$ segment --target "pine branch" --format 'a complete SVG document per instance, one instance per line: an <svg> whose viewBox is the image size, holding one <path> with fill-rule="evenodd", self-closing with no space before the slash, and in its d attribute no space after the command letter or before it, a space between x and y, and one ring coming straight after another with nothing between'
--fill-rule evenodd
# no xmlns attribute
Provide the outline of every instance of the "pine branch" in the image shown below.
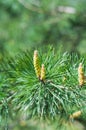
<svg viewBox="0 0 86 130"><path fill-rule="evenodd" d="M59 126L61 122L62 127L63 120L67 122L70 121L70 123L75 119L79 119L86 120L86 85L84 81L83 83L85 84L80 85L79 82L81 79L86 80L78 74L82 75L82 71L81 70L83 70L84 75L85 77L85 69L86 59L82 57L80 58L75 54L70 55L67 52L63 54L59 54L57 50L56 53L53 48L47 49L49 50L44 53L41 49L40 51L36 51L34 58L33 59L34 52L22 52L14 58L10 58L2 63L0 66L1 66L1 80L0 78L1 83L0 90L0 95L2 95L0 101L1 102L0 107L0 108L2 112L2 109L4 104L3 99L5 98L7 102L6 101L9 112L11 109L10 115L10 117L12 113L17 113L17 114L21 112L23 114L27 113L27 118L32 119L34 118L39 119L43 119L44 121L49 120L50 122L54 121L58 122ZM82 62L82 69L80 68L79 67L80 62L81 64ZM4 114L1 112L1 116L4 117ZM79 68L80 69L80 72L78 73ZM5 108L3 110L5 110L6 106ZM5 95L2 94L4 93Z"/></svg>
<svg viewBox="0 0 86 130"><path fill-rule="evenodd" d="M64 54L60 56L57 56L60 54L55 54L51 49L46 53L43 54L41 51L39 56L38 57L40 61L40 64L44 64L45 69L45 72L41 72L44 74L42 76L46 78L38 78L36 73L37 73L36 69L34 69L33 58L33 54L29 52L22 53L15 58L9 61L7 66L6 69L8 69L7 77L9 86L9 91L13 93L12 96L12 104L14 104L14 107L19 109L23 111L28 111L28 115L40 117L40 118L51 117L55 118L59 113L60 116L64 115L69 116L75 110L77 111L83 107L85 107L86 98L85 93L83 93L85 86L81 88L80 87L78 81L78 71L77 71L79 63L82 61L82 58L77 60L77 56L71 56L67 53ZM38 64L36 63L35 68Z"/></svg>

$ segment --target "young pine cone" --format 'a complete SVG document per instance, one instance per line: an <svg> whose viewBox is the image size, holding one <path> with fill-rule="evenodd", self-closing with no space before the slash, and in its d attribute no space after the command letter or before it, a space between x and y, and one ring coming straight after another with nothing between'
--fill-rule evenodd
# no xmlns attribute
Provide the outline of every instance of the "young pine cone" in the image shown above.
<svg viewBox="0 0 86 130"><path fill-rule="evenodd" d="M78 69L78 78L79 84L81 87L84 83L84 76L85 78L83 70L82 63L80 63Z"/></svg>
<svg viewBox="0 0 86 130"><path fill-rule="evenodd" d="M37 77L40 78L40 65L39 61L38 52L36 49L34 52L33 61L35 72Z"/></svg>
<svg viewBox="0 0 86 130"><path fill-rule="evenodd" d="M80 111L76 111L78 112L74 112L71 116L70 114L70 118L74 118L75 119L79 117L80 115L81 117L82 112Z"/></svg>
<svg viewBox="0 0 86 130"><path fill-rule="evenodd" d="M44 82L45 78L45 69L44 64L42 64L41 71L41 75L40 80L43 80Z"/></svg>

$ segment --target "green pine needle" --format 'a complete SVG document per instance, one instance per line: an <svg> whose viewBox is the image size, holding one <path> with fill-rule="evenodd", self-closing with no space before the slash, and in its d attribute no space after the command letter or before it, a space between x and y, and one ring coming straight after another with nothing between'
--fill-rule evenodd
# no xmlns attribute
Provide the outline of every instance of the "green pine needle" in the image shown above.
<svg viewBox="0 0 86 130"><path fill-rule="evenodd" d="M45 65L46 72L45 81L46 82L43 82L37 78L35 72L33 64L33 53L27 52L23 52L19 55L17 56L13 59L9 60L6 66L7 71L8 69L7 75L7 79L9 86L9 91L11 99L12 105L13 105L15 109L21 110L22 112L27 111L28 111L28 115L32 117L44 118L48 117L53 119L59 115L69 117L74 111L83 109L83 107L86 107L86 100L85 85L81 88L78 84L78 71L77 73L78 66L80 62L86 62L82 57L80 60L76 54L71 55L67 53L65 53L62 55L57 53L52 49L50 49L47 53L43 53L41 50L39 54L39 59L41 63ZM65 76L65 80L63 80L64 78Z"/></svg>

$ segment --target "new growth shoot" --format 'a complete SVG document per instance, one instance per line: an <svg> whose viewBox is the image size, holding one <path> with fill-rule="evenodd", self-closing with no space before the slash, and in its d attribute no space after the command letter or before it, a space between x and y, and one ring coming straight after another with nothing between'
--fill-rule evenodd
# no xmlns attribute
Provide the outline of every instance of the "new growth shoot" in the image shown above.
<svg viewBox="0 0 86 130"><path fill-rule="evenodd" d="M45 68L43 63L41 67L40 68L40 63L38 55L38 51L36 50L34 51L33 62L35 71L37 78L41 79L39 80L44 82L45 78Z"/></svg>

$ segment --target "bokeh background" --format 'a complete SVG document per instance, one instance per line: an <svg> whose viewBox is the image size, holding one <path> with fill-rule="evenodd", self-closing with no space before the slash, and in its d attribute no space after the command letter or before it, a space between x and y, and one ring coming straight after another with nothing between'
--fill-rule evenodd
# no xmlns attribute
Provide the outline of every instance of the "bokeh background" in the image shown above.
<svg viewBox="0 0 86 130"><path fill-rule="evenodd" d="M49 44L54 45L57 50L62 49L63 52L67 51L71 53L73 52L77 52L77 53L82 55L86 55L86 0L0 0L0 60L4 58L6 56L15 56L21 50L30 50L33 48L37 48L41 47L46 46ZM33 122L28 124L27 122L23 122L20 118L19 116L14 119L10 129L15 130L19 130L23 129L25 130L29 129L32 130L41 129L41 128L33 126ZM50 128L46 128L46 130L50 130Z"/></svg>
<svg viewBox="0 0 86 130"><path fill-rule="evenodd" d="M34 47L40 47L41 45L45 45L52 44L56 47L58 48L62 46L63 51L75 52L75 51L81 54L84 54L86 49L86 0L0 0L0 55L5 54L15 55L20 50L30 49Z"/></svg>

